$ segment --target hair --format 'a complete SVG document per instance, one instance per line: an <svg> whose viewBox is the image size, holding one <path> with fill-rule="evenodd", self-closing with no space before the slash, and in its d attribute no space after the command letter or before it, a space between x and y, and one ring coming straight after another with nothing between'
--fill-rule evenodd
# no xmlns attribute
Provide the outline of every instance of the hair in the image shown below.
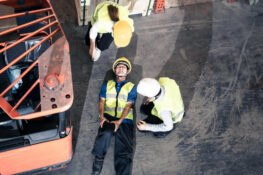
<svg viewBox="0 0 263 175"><path fill-rule="evenodd" d="M119 17L118 8L112 5L109 5L108 8L109 17L110 17L112 21L116 22L119 21Z"/></svg>

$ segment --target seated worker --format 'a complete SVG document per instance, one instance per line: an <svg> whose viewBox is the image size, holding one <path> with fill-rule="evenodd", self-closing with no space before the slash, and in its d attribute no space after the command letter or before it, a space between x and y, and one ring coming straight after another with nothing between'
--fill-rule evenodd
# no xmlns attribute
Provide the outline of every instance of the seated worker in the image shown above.
<svg viewBox="0 0 263 175"><path fill-rule="evenodd" d="M91 55L93 61L97 61L100 57L101 51L108 49L113 40L117 47L126 47L130 42L132 36L132 32L134 31L133 23L132 19L128 17L129 11L125 8L113 2L109 1L104 1L97 5L97 6L91 20L91 24L88 29L85 38L86 45L90 46L89 50L89 54Z"/></svg>
<svg viewBox="0 0 263 175"><path fill-rule="evenodd" d="M115 136L114 158L114 162L115 170L117 175L128 175L131 173L133 154L133 132L134 128L133 121L133 106L135 103L137 96L136 90L136 86L132 83L126 80L127 76L131 71L132 67L130 61L126 58L123 57L116 60L113 65L113 71L117 77L115 79L104 82L101 88L100 95L99 109L100 119L100 125L99 129L92 152L95 157L93 164L92 171L92 175L96 175L100 174L103 164L105 154L106 155L107 151L111 144L111 138Z"/></svg>
<svg viewBox="0 0 263 175"><path fill-rule="evenodd" d="M137 128L141 131L149 131L153 132L153 135L159 138L164 137L172 131L174 127L174 124L181 121L183 117L184 113L184 107L179 87L174 80L167 77L161 77L158 81L152 78L145 78L140 81L137 88L137 92L142 95L148 97L146 101L142 104L141 108L141 112L149 116L145 120L140 120L137 124Z"/></svg>

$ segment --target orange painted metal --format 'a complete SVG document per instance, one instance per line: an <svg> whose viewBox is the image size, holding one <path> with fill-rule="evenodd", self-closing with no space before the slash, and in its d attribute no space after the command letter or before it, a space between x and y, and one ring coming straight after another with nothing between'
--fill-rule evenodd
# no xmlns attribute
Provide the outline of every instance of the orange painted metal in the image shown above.
<svg viewBox="0 0 263 175"><path fill-rule="evenodd" d="M49 17L51 13L50 11L47 12L48 14ZM51 19L48 19L48 23L51 23ZM51 26L49 29L49 33L51 33Z"/></svg>
<svg viewBox="0 0 263 175"><path fill-rule="evenodd" d="M69 47L68 43L65 37L62 37L54 43L42 56L50 59L47 61L41 57L39 60L39 64L44 65L44 66L39 67L39 77L41 82L40 83L41 87L41 92L42 96L46 96L45 99L40 98L42 99L44 103L46 98L48 94L50 94L54 95L58 98L60 96L65 98L59 99L58 100L57 102L62 106L66 105L64 101L70 100L73 94L72 87L72 79L70 62ZM58 83L58 88L52 91L51 89L47 88L44 86L46 78L51 75L56 78L59 84ZM66 98L67 94L71 96Z"/></svg>
<svg viewBox="0 0 263 175"><path fill-rule="evenodd" d="M14 110L15 111L11 111L12 107L3 97L0 97L0 102L1 106L0 106L6 114L7 112L8 114L11 118L16 118L14 117L19 116L19 113L18 112Z"/></svg>
<svg viewBox="0 0 263 175"><path fill-rule="evenodd" d="M74 96L73 95L73 91L72 80L70 59L69 50L69 46L67 41L65 37L61 37L61 38L57 40L54 44L50 46L47 51L42 54L38 59L39 76L40 86L41 110L41 111L25 115L9 115L13 119L30 119L48 115L65 111L69 109L72 105ZM57 77L58 83L58 88L54 89L50 89L45 86L46 77L50 76L48 75L53 75ZM0 102L0 108L8 108L5 106L1 106ZM51 97L56 100L53 102L51 101ZM12 85L16 83L15 81ZM20 75L23 76L23 74ZM7 111L7 109L4 110Z"/></svg>
<svg viewBox="0 0 263 175"><path fill-rule="evenodd" d="M16 83L22 78L31 70L32 70L32 69L38 62L38 60L37 60L27 68L18 78L5 89L0 95L0 97L3 97ZM1 103L0 105L1 107Z"/></svg>
<svg viewBox="0 0 263 175"><path fill-rule="evenodd" d="M71 68L69 50L69 46L67 41L65 37L62 37L56 41L49 49L40 56L38 60L39 62L39 75L40 83L41 113L45 115L49 115L55 112L56 113L64 111L69 109L73 102L73 90L72 81ZM45 85L45 79L50 75L55 76L59 83L57 88L53 89L47 88ZM34 118L40 115L38 111L34 113L25 115L26 116L17 116L16 119L29 119ZM56 100L53 102L51 101L51 97Z"/></svg>
<svg viewBox="0 0 263 175"><path fill-rule="evenodd" d="M27 91L16 104L11 110L11 112L17 109L17 108L22 102L29 94L39 83L39 79L35 81L35 82Z"/></svg>
<svg viewBox="0 0 263 175"><path fill-rule="evenodd" d="M44 4L45 8L37 10L30 11L26 13L19 13L15 15L7 15L1 18L3 19L10 18L33 13L38 13L46 11L48 12L48 16L41 18L14 28L12 28L0 33L2 35L12 32L16 30L24 28L42 21L48 20L48 24L45 26L31 33L26 34L25 36L9 45L6 45L4 48L0 49L0 54L11 48L33 37L47 29L54 30L47 36L38 43L13 60L3 68L0 70L0 74L1 74L11 67L17 63L28 54L38 47L43 43L48 40L52 40L55 34L61 33L60 38L53 44L33 63L13 82L2 92L0 92L0 97L4 96L7 92L37 64L39 70L40 98L40 105L37 109L42 109L39 111L35 111L32 113L21 116L15 110L24 99L23 96L19 101L13 108L7 101L0 103L0 107L13 119L30 119L43 116L62 112L69 109L73 102L73 93L71 69L70 60L69 50L69 46L63 31L60 25L52 7L49 0L43 0L36 2ZM17 1L6 1L0 0L0 4L4 2L10 6L13 6ZM55 86L50 83L50 77L53 77L53 84L55 81ZM30 4L34 0L29 0L25 2ZM56 100L51 102L51 98ZM52 18L56 18L52 21L50 19ZM4 98L2 98L3 102Z"/></svg>
<svg viewBox="0 0 263 175"><path fill-rule="evenodd" d="M50 7L53 14L55 14L55 12L49 0L45 1L47 2L49 7ZM65 36L66 38L64 31L62 30L61 29L61 31L64 37ZM62 29L61 24L58 22L59 29L60 27ZM57 17L55 16L57 22L58 20L59 21Z"/></svg>
<svg viewBox="0 0 263 175"><path fill-rule="evenodd" d="M37 6L41 5L46 1L44 0L29 0L31 1L25 0L27 2L24 4L20 4L22 5L17 4L17 0L0 0L0 4L8 6L15 8L22 8L30 6Z"/></svg>
<svg viewBox="0 0 263 175"><path fill-rule="evenodd" d="M23 42L30 40L39 36L43 39L13 60L0 70L0 74L6 71L10 68L15 65L26 56L31 53L45 42L49 41L51 45L48 49L37 58L37 60L31 63L25 63L30 65L22 70L21 74L0 93L0 108L12 119L23 119L28 120L66 111L72 106L73 100L73 91L71 69L69 50L69 46L64 33L52 7L49 0L25 0L25 5L22 1L12 0L0 0L0 4L19 9L24 8L42 6L42 8L37 10L30 10L25 12L2 16L0 16L0 20L40 13L44 14L45 16L19 26L8 29L4 31L0 32L0 37L16 31L41 22L48 23L43 27L31 33L26 33L19 36L23 38L11 42L7 40L0 51L2 53L15 46ZM7 151L0 152L0 175L6 175L27 172L38 169L42 169L69 162L72 157L72 127L66 125L66 134L70 134L67 136L56 140L48 141ZM34 67L38 67L38 77L34 83L27 89L23 89L24 94L21 95L20 99L16 99L10 103L4 98L13 87L30 72ZM21 115L16 110L29 95L35 88L39 88L39 94L40 100L36 101L37 105L32 113ZM44 30L49 29L49 34Z"/></svg>
<svg viewBox="0 0 263 175"><path fill-rule="evenodd" d="M35 113L39 108L41 105L41 103L39 103L34 110Z"/></svg>
<svg viewBox="0 0 263 175"><path fill-rule="evenodd" d="M44 87L45 87L50 90L56 90L59 86L60 82L57 75L55 74L50 74L46 76L44 80Z"/></svg>
<svg viewBox="0 0 263 175"><path fill-rule="evenodd" d="M49 11L52 9L50 8L43 8L45 9L35 10L31 10L33 11L19 13L13 14L8 15L0 16L0 20L4 19L13 18L17 17L22 16L33 14L41 13L44 12ZM0 4L1 4L1 0L0 0Z"/></svg>
<svg viewBox="0 0 263 175"><path fill-rule="evenodd" d="M0 50L0 53L2 53L7 50L23 42L24 41L29 40L27 39L31 38L37 34L38 34L42 31L43 31L48 28L58 23L59 22L55 21L51 23L31 33L22 38L15 42L7 46Z"/></svg>
<svg viewBox="0 0 263 175"><path fill-rule="evenodd" d="M36 48L43 43L49 39L59 31L59 29L57 29L54 31L49 35L42 40L37 44L32 47L25 52L15 59L10 63L6 66L0 70L0 74L7 70L9 68L20 60L25 56Z"/></svg>
<svg viewBox="0 0 263 175"><path fill-rule="evenodd" d="M9 175L29 171L36 169L43 168L53 165L59 164L63 162L67 162L71 160L72 156L72 129L70 134L66 137L56 140L41 143L12 150L0 153L0 171L1 175Z"/></svg>
<svg viewBox="0 0 263 175"><path fill-rule="evenodd" d="M166 12L164 10L164 8L165 0L155 0L154 5L154 12L157 14Z"/></svg>
<svg viewBox="0 0 263 175"><path fill-rule="evenodd" d="M9 33L19 30L32 25L46 20L54 17L54 15L49 15L51 16L45 16L47 17L40 18L31 22L18 26L4 31L2 32L0 32L0 36L2 36Z"/></svg>

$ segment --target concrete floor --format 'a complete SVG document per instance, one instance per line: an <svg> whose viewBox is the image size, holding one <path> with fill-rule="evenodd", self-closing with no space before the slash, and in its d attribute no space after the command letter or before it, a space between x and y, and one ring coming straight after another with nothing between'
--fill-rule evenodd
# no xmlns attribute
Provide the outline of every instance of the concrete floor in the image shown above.
<svg viewBox="0 0 263 175"><path fill-rule="evenodd" d="M85 175L91 173L93 157L91 153L99 124L98 113L98 94L103 81L111 76L111 66L114 60L121 56L125 56L131 60L133 68L129 79L137 83L142 77L154 77L167 76L176 80L180 87L186 111L185 117L173 132L163 139L154 138L151 134L140 133L136 130L135 145L135 151L132 174L139 175L261 175L263 171L263 115L263 58L262 54L263 46L263 7L262 3L255 6L249 6L245 3L228 3L219 1L177 8L167 9L165 14L153 15L146 17L135 17L135 32L131 43L128 48L118 49L112 44L109 50L103 52L101 58L95 63L91 62L88 52L88 47L84 45L84 38L87 28L76 26L76 14L74 7L74 0L55 0L53 4L70 44L75 98L71 111L72 120L74 128L73 135L74 154L73 159L67 168L44 174L65 175ZM115 175L113 164L113 143L105 158L102 175ZM136 104L137 109L144 99L139 95ZM145 118L137 111L136 116L136 121Z"/></svg>

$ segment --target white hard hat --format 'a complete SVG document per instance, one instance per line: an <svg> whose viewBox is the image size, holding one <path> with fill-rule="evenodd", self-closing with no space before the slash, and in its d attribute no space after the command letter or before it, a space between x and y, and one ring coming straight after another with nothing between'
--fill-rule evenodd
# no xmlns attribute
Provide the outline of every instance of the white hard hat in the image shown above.
<svg viewBox="0 0 263 175"><path fill-rule="evenodd" d="M156 96L159 92L161 87L160 86L159 82L156 80L152 78L145 78L141 80L140 81L137 87L137 92L142 95L148 97L152 97Z"/></svg>

